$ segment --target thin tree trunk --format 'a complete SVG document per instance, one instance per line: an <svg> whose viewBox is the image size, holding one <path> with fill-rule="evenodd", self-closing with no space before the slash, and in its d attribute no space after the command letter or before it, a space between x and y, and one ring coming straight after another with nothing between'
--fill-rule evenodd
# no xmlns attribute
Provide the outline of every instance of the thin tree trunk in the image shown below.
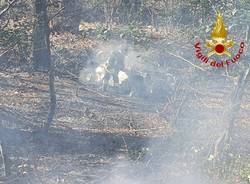
<svg viewBox="0 0 250 184"><path fill-rule="evenodd" d="M7 156L6 156L4 147L2 143L0 141L0 164L1 162L0 169L0 176L2 177L6 177L10 175L10 169L9 164L7 160Z"/></svg>
<svg viewBox="0 0 250 184"><path fill-rule="evenodd" d="M50 35L48 23L47 8L47 1L45 0L36 0L35 3L35 19L33 33L33 65L35 70L38 71L49 71L50 64L51 62L50 50L49 33Z"/></svg>
<svg viewBox="0 0 250 184"><path fill-rule="evenodd" d="M250 74L250 66L248 66L247 70L241 72L239 77L238 80L237 84L234 89L231 96L229 108L226 113L225 116L224 120L227 124L227 126L225 130L217 140L215 143L213 154L215 158L219 157L219 155L223 156L223 149L224 151L226 145L230 147L227 148L231 147L233 137L234 133L234 123L236 118L239 113L241 102L242 104L242 99L244 92L245 88L246 90L247 79L249 78Z"/></svg>
<svg viewBox="0 0 250 184"><path fill-rule="evenodd" d="M54 62L55 61L51 60L51 65L49 73L49 85L50 99L49 112L47 122L45 126L46 133L49 129L52 123L54 115L55 115L56 107L56 96L54 84L55 69Z"/></svg>
<svg viewBox="0 0 250 184"><path fill-rule="evenodd" d="M236 118L239 113L241 102L242 104L242 99L244 92L246 88L247 82L250 76L250 66L248 63L247 68L247 69L241 72L238 79L237 84L234 89L234 90L231 95L230 104L229 108L224 119L224 120L227 124L227 126L225 130L217 140L215 143L214 148L213 155L216 157L220 156L218 155L223 155L223 150L227 144L230 148L231 147L234 132L234 123ZM250 38L250 30L248 25L246 31L245 43L248 43Z"/></svg>
<svg viewBox="0 0 250 184"><path fill-rule="evenodd" d="M81 4L79 0L63 0L64 14L64 25L63 23L64 30L71 32L76 34L79 33L79 27L81 19L81 15L82 9Z"/></svg>
<svg viewBox="0 0 250 184"><path fill-rule="evenodd" d="M54 74L55 76L54 62L51 58L50 45L50 38L49 40L50 33L48 24L47 5L47 1L45 0L36 0L35 3L35 13L36 19L34 27L33 54L33 61L35 70L40 71L49 71L49 86L50 100L49 111L47 119L47 121L44 126L44 129L47 133L52 123L56 108L56 97L54 83Z"/></svg>

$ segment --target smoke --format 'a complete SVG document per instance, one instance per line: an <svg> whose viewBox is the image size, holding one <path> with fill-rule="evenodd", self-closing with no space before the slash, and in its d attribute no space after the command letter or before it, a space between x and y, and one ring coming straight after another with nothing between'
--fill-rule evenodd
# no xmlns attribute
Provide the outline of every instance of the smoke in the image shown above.
<svg viewBox="0 0 250 184"><path fill-rule="evenodd" d="M138 160L132 158L129 154L122 160L116 160L109 169L108 176L97 184L206 184L215 183L204 173L203 164L211 158L212 151L207 150L212 147L212 143L218 138L220 134L228 126L224 122L225 112L227 108L228 96L223 94L216 97L215 91L213 97L208 91L210 88L217 91L222 90L227 86L233 85L224 78L217 79L216 83L212 80L208 79L204 82L192 83L196 75L182 75L182 87L186 89L176 89L177 91L171 95L176 98L185 99L183 96L187 96L187 101L179 102L175 102L178 104L172 104L173 112L168 116L174 116L168 120L176 131L172 137L163 137L156 140L152 138L148 142L148 148L142 159ZM172 83L172 88L176 87L178 79L177 75L171 74L172 78L168 79L170 75L167 68L158 68L157 63L159 58L156 58L157 53L157 49L146 50L128 45L129 48L125 63L127 70L139 72L150 72L154 82L160 86ZM94 62L98 65L102 64L112 51L117 49L124 43L110 41L112 42L105 42L103 46L101 43L96 52L101 52L103 58L94 57ZM156 104L161 105L164 101L152 102L152 106ZM204 78L207 74L204 71ZM202 108L206 106L206 110ZM179 120L176 116L180 116Z"/></svg>
<svg viewBox="0 0 250 184"><path fill-rule="evenodd" d="M175 157L177 158L167 159L159 158L159 160L155 160L139 162L127 161L122 161L118 162L111 168L109 177L104 181L99 184L160 184L208 184L205 177L201 175L200 171L197 169L195 170L188 167L187 161L183 161L180 157ZM160 152L166 156L164 152Z"/></svg>
<svg viewBox="0 0 250 184"><path fill-rule="evenodd" d="M99 66L103 65L107 60L113 51L117 51L119 48L124 47L126 46L126 42L121 41L117 41L113 40L114 41L105 42L101 43L96 47L92 57L88 62L86 66L80 71L79 79L83 82L91 82L95 84L96 84L96 76L95 69Z"/></svg>
<svg viewBox="0 0 250 184"><path fill-rule="evenodd" d="M97 84L96 77L96 67L101 66L106 63L109 57L112 53L113 51L117 51L122 48L127 48L127 51L124 63L125 67L125 72L129 72L131 71L138 74L143 76L148 71L152 71L156 61L148 59L152 56L153 50L145 50L144 48L140 48L132 46L133 45L126 43L128 42L122 41L111 40L99 44L96 48L92 58L88 61L87 65L80 72L79 79L84 82L89 82L95 84Z"/></svg>
<svg viewBox="0 0 250 184"><path fill-rule="evenodd" d="M133 163L132 163L128 161L120 161L122 162L117 162L113 168L111 168L111 173L108 179L107 179L100 184L118 184L116 183L123 184L141 184L144 182L140 181L140 178L135 178L136 173L136 169L135 165L133 168Z"/></svg>
<svg viewBox="0 0 250 184"><path fill-rule="evenodd" d="M132 160L128 158L121 161L116 161L110 169L108 176L104 181L100 182L100 184L211 184L216 182L210 180L202 171L202 164L199 153L200 150L195 148L189 149L186 146L182 151L181 144L178 144L175 136L174 140L162 139L155 141L150 141L152 146L149 146L147 153L142 160L138 161ZM186 140L183 139L179 141L186 143ZM194 156L191 158L185 155L185 154Z"/></svg>

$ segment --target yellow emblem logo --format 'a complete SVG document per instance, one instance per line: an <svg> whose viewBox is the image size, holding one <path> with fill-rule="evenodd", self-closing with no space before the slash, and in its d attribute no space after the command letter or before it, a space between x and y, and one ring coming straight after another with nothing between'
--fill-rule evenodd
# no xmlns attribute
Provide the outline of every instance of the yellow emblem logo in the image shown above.
<svg viewBox="0 0 250 184"><path fill-rule="evenodd" d="M233 40L228 40L227 37L228 33L226 28L225 27L224 23L223 18L220 12L218 12L217 15L217 19L213 29L211 33L211 39L213 40L206 40L206 47L212 50L206 55L209 57L215 54L220 55L226 55L231 58L231 54L228 50L228 48L232 48L234 45L234 44Z"/></svg>
<svg viewBox="0 0 250 184"><path fill-rule="evenodd" d="M234 56L227 50L235 45L233 40L227 38L228 36L228 32L226 28L225 27L222 15L220 12L217 12L216 15L217 16L216 21L214 25L214 27L210 34L211 36L211 40L206 40L204 46L210 50L208 54L203 54L202 49L203 44L198 40L200 39L196 39L196 42L194 46L195 50L195 54L198 60L199 60L203 63L208 64L213 67L223 67L237 62L241 57L244 51L245 45L244 41L240 42L239 46L238 51ZM225 56L229 57L226 60L223 56L221 60L220 58L216 58L210 57L214 55L222 56L226 55Z"/></svg>

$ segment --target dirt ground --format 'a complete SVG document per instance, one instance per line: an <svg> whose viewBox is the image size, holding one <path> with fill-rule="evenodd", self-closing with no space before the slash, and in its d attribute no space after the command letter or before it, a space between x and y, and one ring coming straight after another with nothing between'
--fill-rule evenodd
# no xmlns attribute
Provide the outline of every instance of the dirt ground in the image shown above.
<svg viewBox="0 0 250 184"><path fill-rule="evenodd" d="M57 110L53 125L47 135L39 133L39 129L46 120L48 105L48 92L47 77L42 74L14 73L1 72L1 106L0 139L4 146L5 154L9 156L6 165L10 168L11 176L1 179L2 183L102 183L119 170L126 168L125 173L129 173L130 166L135 178L145 178L145 169L150 173L148 182L163 183L167 181L171 182L171 178L183 178L181 182L194 181L189 177L193 167L197 167L196 162L188 160L196 155L202 155L209 152L207 148L220 133L224 126L221 118L227 104L225 100L230 94L231 83L227 82L228 87L218 88L219 78L215 84L212 79L202 84L196 84L188 89L189 94L184 105L180 106L178 114L167 118L160 113L156 113L155 104L145 102L145 100L103 93L90 86L83 85L66 78L56 78ZM237 148L235 153L245 154L249 153L249 127L247 121L249 108L246 100L242 105L244 117L237 126L235 138ZM164 114L173 113L170 108L166 108ZM222 183L216 179L212 183ZM178 116L178 121L174 119ZM117 166L117 162L122 164ZM168 121L175 122L170 124ZM240 140L241 145L237 144ZM207 139L210 135L211 139Z"/></svg>
<svg viewBox="0 0 250 184"><path fill-rule="evenodd" d="M10 176L1 178L0 183L49 183L85 183L104 184L108 183L137 184L167 183L172 184L186 183L199 184L205 183L222 184L247 184L247 180L239 175L239 168L229 173L227 177L215 176L211 172L217 169L213 164L213 144L221 135L227 125L225 120L227 116L231 94L234 88L234 81L224 76L205 72L196 75L201 79L194 81L189 72L182 73L189 70L185 67L172 72L181 77L181 81L174 94L165 101L156 101L103 92L95 85L82 83L67 77L57 76L55 80L55 85L57 97L57 108L52 127L48 134L44 135L40 129L46 121L49 103L48 78L46 74L15 71L0 71L0 137L5 153L8 157L6 164L9 168ZM233 136L232 155L236 157L247 158L249 154L249 112L250 108L248 99L249 94L247 89L236 121ZM236 166L242 167L241 163Z"/></svg>
<svg viewBox="0 0 250 184"><path fill-rule="evenodd" d="M11 176L5 179L4 183L98 183L102 181L107 167L111 167L115 160L138 160L142 159L143 151L148 145L148 140L170 135L172 131L168 122L158 114L153 112L150 104L142 103L142 101L125 97L104 94L83 85L78 88L79 83L66 79L56 79L57 105L57 110L55 119L52 127L47 136L42 135L39 130L47 116L48 94L47 78L41 74L36 74L32 76L27 73L7 73L1 72L1 131L0 135L4 148L5 154L8 155Z"/></svg>

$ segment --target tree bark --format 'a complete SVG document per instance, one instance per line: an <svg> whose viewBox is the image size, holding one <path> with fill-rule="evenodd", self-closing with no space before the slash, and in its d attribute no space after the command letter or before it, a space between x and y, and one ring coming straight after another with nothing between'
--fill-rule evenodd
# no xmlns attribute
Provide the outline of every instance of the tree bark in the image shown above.
<svg viewBox="0 0 250 184"><path fill-rule="evenodd" d="M54 84L55 69L54 69L55 67L54 62L55 61L51 60L51 65L49 73L49 87L50 97L50 101L48 117L47 122L44 127L45 127L45 130L47 133L52 123L54 115L55 115L56 107L56 96Z"/></svg>
<svg viewBox="0 0 250 184"><path fill-rule="evenodd" d="M46 122L44 126L44 129L47 133L52 123L56 108L56 96L54 84L54 76L55 66L54 62L51 58L50 45L50 38L49 40L50 33L48 24L47 5L47 1L45 0L36 0L35 3L35 21L33 37L33 59L34 69L37 71L44 71L49 72L49 85L50 101L48 117Z"/></svg>
<svg viewBox="0 0 250 184"><path fill-rule="evenodd" d="M47 6L47 1L45 0L36 0L35 3L35 21L33 31L33 65L35 70L38 71L49 71L51 60L50 51L50 47L49 34L50 34L48 25Z"/></svg>
<svg viewBox="0 0 250 184"><path fill-rule="evenodd" d="M10 176L10 168L9 164L7 160L7 157L5 152L4 147L2 142L0 142L0 164L1 162L0 169L0 177L5 177Z"/></svg>
<svg viewBox="0 0 250 184"><path fill-rule="evenodd" d="M80 0L63 0L64 14L64 25L63 23L64 30L77 34L79 31L79 26L81 19L82 7L80 2L78 1Z"/></svg>

